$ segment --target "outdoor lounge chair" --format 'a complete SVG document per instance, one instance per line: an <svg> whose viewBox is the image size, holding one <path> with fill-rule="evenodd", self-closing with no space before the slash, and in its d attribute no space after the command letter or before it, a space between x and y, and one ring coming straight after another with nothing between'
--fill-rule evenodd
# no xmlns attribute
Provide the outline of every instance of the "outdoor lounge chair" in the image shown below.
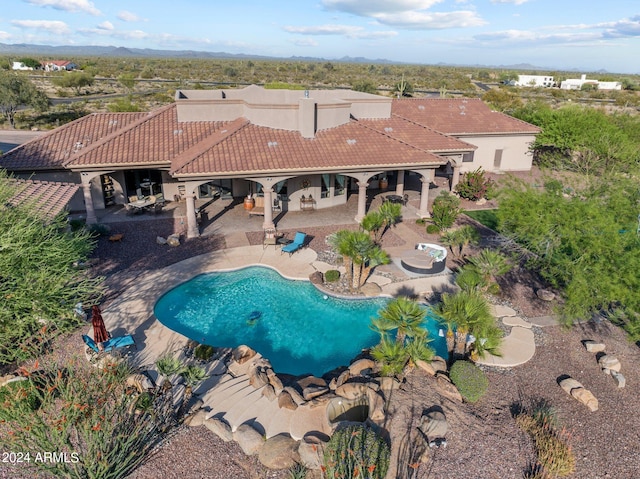
<svg viewBox="0 0 640 479"><path fill-rule="evenodd" d="M107 352L113 351L113 350L133 345L135 347L135 341L131 335L127 335L115 337L108 340L102 343L103 350L101 350L92 338L84 334L82 337L86 345L96 353Z"/></svg>
<svg viewBox="0 0 640 479"><path fill-rule="evenodd" d="M299 249L303 246L306 239L306 234L301 232L297 232L294 238L293 242L285 245L281 249L281 254L286 252L290 254L290 256Z"/></svg>

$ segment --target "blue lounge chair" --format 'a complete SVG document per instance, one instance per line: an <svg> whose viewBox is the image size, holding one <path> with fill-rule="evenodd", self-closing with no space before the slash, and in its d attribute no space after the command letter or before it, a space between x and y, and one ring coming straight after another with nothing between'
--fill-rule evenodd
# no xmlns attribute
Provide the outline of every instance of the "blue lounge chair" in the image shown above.
<svg viewBox="0 0 640 479"><path fill-rule="evenodd" d="M283 246L281 250L281 254L286 252L290 254L290 256L299 249L303 246L306 238L306 234L301 232L297 232L294 238L293 242Z"/></svg>
<svg viewBox="0 0 640 479"><path fill-rule="evenodd" d="M135 347L135 341L131 335L126 335L112 338L102 343L103 350L101 350L92 338L84 334L82 337L86 345L90 348L96 353L105 352L109 352L121 348L133 345Z"/></svg>

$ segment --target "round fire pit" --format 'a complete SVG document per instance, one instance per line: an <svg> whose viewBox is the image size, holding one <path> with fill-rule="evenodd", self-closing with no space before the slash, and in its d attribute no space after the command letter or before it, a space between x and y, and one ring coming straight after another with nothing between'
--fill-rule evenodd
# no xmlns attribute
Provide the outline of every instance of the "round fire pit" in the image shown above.
<svg viewBox="0 0 640 479"><path fill-rule="evenodd" d="M403 254L401 258L401 265L408 271L418 274L435 274L443 272L446 266L446 262L447 250L443 247L435 244L425 243L419 243L414 250L409 251Z"/></svg>

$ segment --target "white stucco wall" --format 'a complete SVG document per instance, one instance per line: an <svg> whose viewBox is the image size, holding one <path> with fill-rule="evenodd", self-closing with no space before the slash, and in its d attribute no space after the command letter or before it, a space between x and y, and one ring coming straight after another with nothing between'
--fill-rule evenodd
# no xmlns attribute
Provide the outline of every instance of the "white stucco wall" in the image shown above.
<svg viewBox="0 0 640 479"><path fill-rule="evenodd" d="M461 172L473 171L479 167L488 172L525 171L530 171L532 164L532 156L529 152L529 146L535 139L535 135L527 135L517 136L502 136L498 137L488 136L460 136L459 138L478 147L474 154L474 158L473 162L462 163ZM499 149L503 150L500 168L494 168L495 151Z"/></svg>

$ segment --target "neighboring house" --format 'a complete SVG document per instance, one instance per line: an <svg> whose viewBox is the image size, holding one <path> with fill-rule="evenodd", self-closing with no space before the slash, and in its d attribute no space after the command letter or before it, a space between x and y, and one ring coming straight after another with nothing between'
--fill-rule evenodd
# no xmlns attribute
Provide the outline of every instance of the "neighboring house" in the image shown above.
<svg viewBox="0 0 640 479"><path fill-rule="evenodd" d="M34 70L34 68L27 66L22 62L17 61L13 61L12 64L12 70Z"/></svg>
<svg viewBox="0 0 640 479"><path fill-rule="evenodd" d="M534 87L552 87L556 86L553 76L527 75L518 75L518 80L514 84L515 86Z"/></svg>
<svg viewBox="0 0 640 479"><path fill-rule="evenodd" d="M583 85L589 84L595 86L599 90L621 90L622 86L621 82L602 82L595 80L587 79L585 74L583 74L580 79L568 79L561 82L560 89L571 90L578 90L582 89Z"/></svg>
<svg viewBox="0 0 640 479"><path fill-rule="evenodd" d="M105 198L123 205L130 196L163 193L166 198L186 198L188 237L199 235L195 211L195 199L221 194L240 198L249 194L264 196L264 204L269 205L276 199L288 210L303 210L303 197L313 196L315 208L328 208L346 203L349 192L356 189L359 194L357 221L366 213L367 188L377 188L379 177L393 177L397 194L403 194L406 174L418 175L422 181L418 216L428 217L429 187L437 171L450 173L452 188L457 183L460 173L481 167L490 172L529 171L532 159L527 149L540 129L491 109L479 99L396 99L347 90L267 90L253 85L239 90L178 90L174 103L148 113L94 113L58 128L1 156L0 165L18 176L82 184L83 198L77 198L71 208L86 209L88 223L96 221L95 211L105 207ZM272 208L265 208L264 227L273 227Z"/></svg>
<svg viewBox="0 0 640 479"><path fill-rule="evenodd" d="M66 60L51 60L49 61L43 62L43 67L45 71L69 71L77 69L78 67L76 63Z"/></svg>

